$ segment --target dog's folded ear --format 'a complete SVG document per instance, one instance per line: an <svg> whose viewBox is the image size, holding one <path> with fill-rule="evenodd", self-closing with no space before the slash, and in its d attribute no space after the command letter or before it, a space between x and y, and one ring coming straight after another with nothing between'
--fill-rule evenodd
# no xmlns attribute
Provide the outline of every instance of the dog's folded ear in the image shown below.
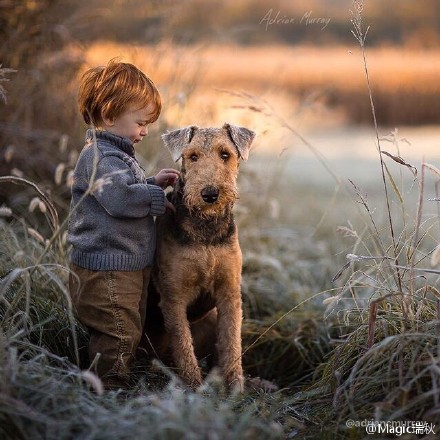
<svg viewBox="0 0 440 440"><path fill-rule="evenodd" d="M187 146L191 141L195 133L198 129L198 126L190 126L185 128L179 129L166 133L162 135L162 139L165 145L171 154L172 158L176 163L181 157L183 148Z"/></svg>
<svg viewBox="0 0 440 440"><path fill-rule="evenodd" d="M240 157L246 161L249 156L249 150L256 133L244 127L239 127L226 123L222 127L227 130L229 136L236 147Z"/></svg>

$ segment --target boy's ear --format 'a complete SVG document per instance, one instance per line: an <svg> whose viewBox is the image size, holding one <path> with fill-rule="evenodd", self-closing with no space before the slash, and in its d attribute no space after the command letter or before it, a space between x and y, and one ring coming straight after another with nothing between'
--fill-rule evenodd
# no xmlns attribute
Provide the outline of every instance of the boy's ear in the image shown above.
<svg viewBox="0 0 440 440"><path fill-rule="evenodd" d="M114 119L112 119L105 117L101 117L102 121L106 126L110 127L114 125Z"/></svg>
<svg viewBox="0 0 440 440"><path fill-rule="evenodd" d="M101 119L101 120L105 125L109 126L113 126L115 122L115 118L111 118L107 116L107 112L101 110L101 115L100 113Z"/></svg>
<svg viewBox="0 0 440 440"><path fill-rule="evenodd" d="M252 131L244 127L239 127L226 123L222 126L227 131L229 136L237 149L239 155L244 161L248 160L250 147L255 136L255 132Z"/></svg>
<svg viewBox="0 0 440 440"><path fill-rule="evenodd" d="M164 143L167 148L171 154L172 158L175 162L179 160L182 154L183 148L187 146L191 141L194 136L195 132L198 130L198 126L191 126L176 130L166 133L161 136Z"/></svg>

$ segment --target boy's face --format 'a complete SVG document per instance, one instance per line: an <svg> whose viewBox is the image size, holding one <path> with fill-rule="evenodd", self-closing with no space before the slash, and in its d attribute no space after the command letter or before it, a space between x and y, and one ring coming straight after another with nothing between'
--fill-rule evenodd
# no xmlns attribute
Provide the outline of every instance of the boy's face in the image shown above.
<svg viewBox="0 0 440 440"><path fill-rule="evenodd" d="M148 126L152 117L153 109L151 105L140 109L134 106L127 108L129 109L116 118L112 120L105 118L103 122L103 129L113 134L130 139L135 144L141 141L148 133Z"/></svg>

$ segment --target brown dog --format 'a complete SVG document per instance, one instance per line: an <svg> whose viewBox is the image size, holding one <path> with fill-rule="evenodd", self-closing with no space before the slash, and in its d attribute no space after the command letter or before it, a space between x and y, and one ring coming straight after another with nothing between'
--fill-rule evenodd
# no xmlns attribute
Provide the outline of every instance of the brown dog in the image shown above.
<svg viewBox="0 0 440 440"><path fill-rule="evenodd" d="M182 158L181 177L169 198L176 208L176 214L168 213L157 219L157 248L156 261L152 274L152 284L148 299L146 332L156 354L163 359L169 349L174 364L183 380L194 388L202 383L202 375L196 357L215 351L215 341L217 345L218 362L227 385L242 390L243 386L243 375L241 363L241 329L242 313L240 288L242 264L242 257L232 211L234 203L238 196L236 182L240 159L247 160L254 133L247 129L226 124L221 128L200 128L193 126L169 132L162 137L174 160ZM210 332L214 325L216 333Z"/></svg>

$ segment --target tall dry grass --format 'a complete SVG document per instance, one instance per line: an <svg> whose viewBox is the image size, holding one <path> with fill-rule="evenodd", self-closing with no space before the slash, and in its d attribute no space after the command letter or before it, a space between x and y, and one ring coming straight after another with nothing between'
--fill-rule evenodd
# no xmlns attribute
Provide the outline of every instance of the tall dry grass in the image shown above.
<svg viewBox="0 0 440 440"><path fill-rule="evenodd" d="M360 46L370 104L371 115L377 136L376 145L382 177L386 224L378 224L377 216L366 195L353 183L356 196L366 214L365 229L361 232L350 226L340 230L354 242L352 252L346 256L348 261L334 277L334 281L340 283L339 293L325 300L327 316L337 316L344 331L327 363L322 365L321 374L309 388L295 396L294 401L309 412L310 420L318 426L310 438L324 429L326 434L346 438L363 438L366 433L363 427L345 427L346 420L397 421L420 421L438 429L440 418L438 393L439 373L438 366L439 344L440 293L437 289L440 271L429 266L439 264L436 250L438 246L438 215L423 216L425 197L425 172L434 171L438 180L440 175L435 167L424 163L419 170L398 157L384 152L379 134L374 89L371 82L366 46L366 33L362 19L363 1L353 1L353 18L354 34ZM408 202L399 180L390 171L387 162L390 158L401 166L400 177L407 172L417 182L418 204Z"/></svg>
<svg viewBox="0 0 440 440"><path fill-rule="evenodd" d="M65 183L69 171L77 160L73 147L80 124L76 108L76 78L83 59L79 51L73 52L70 48L76 43L72 36L72 29L79 25L78 8L72 0L55 1L51 0L40 1L3 2L1 6L2 23L0 49L0 57L4 68L15 69L8 76L9 82L2 84L6 90L8 101L0 106L0 175L12 175L37 181L46 191L50 190L52 199L59 210L66 210L68 205L69 190ZM25 201L32 193L31 189L2 183L0 190L0 205L4 203L26 215ZM44 216L37 215L37 211L27 219L32 220L34 229L45 225ZM64 169L57 168L61 163L66 165Z"/></svg>

